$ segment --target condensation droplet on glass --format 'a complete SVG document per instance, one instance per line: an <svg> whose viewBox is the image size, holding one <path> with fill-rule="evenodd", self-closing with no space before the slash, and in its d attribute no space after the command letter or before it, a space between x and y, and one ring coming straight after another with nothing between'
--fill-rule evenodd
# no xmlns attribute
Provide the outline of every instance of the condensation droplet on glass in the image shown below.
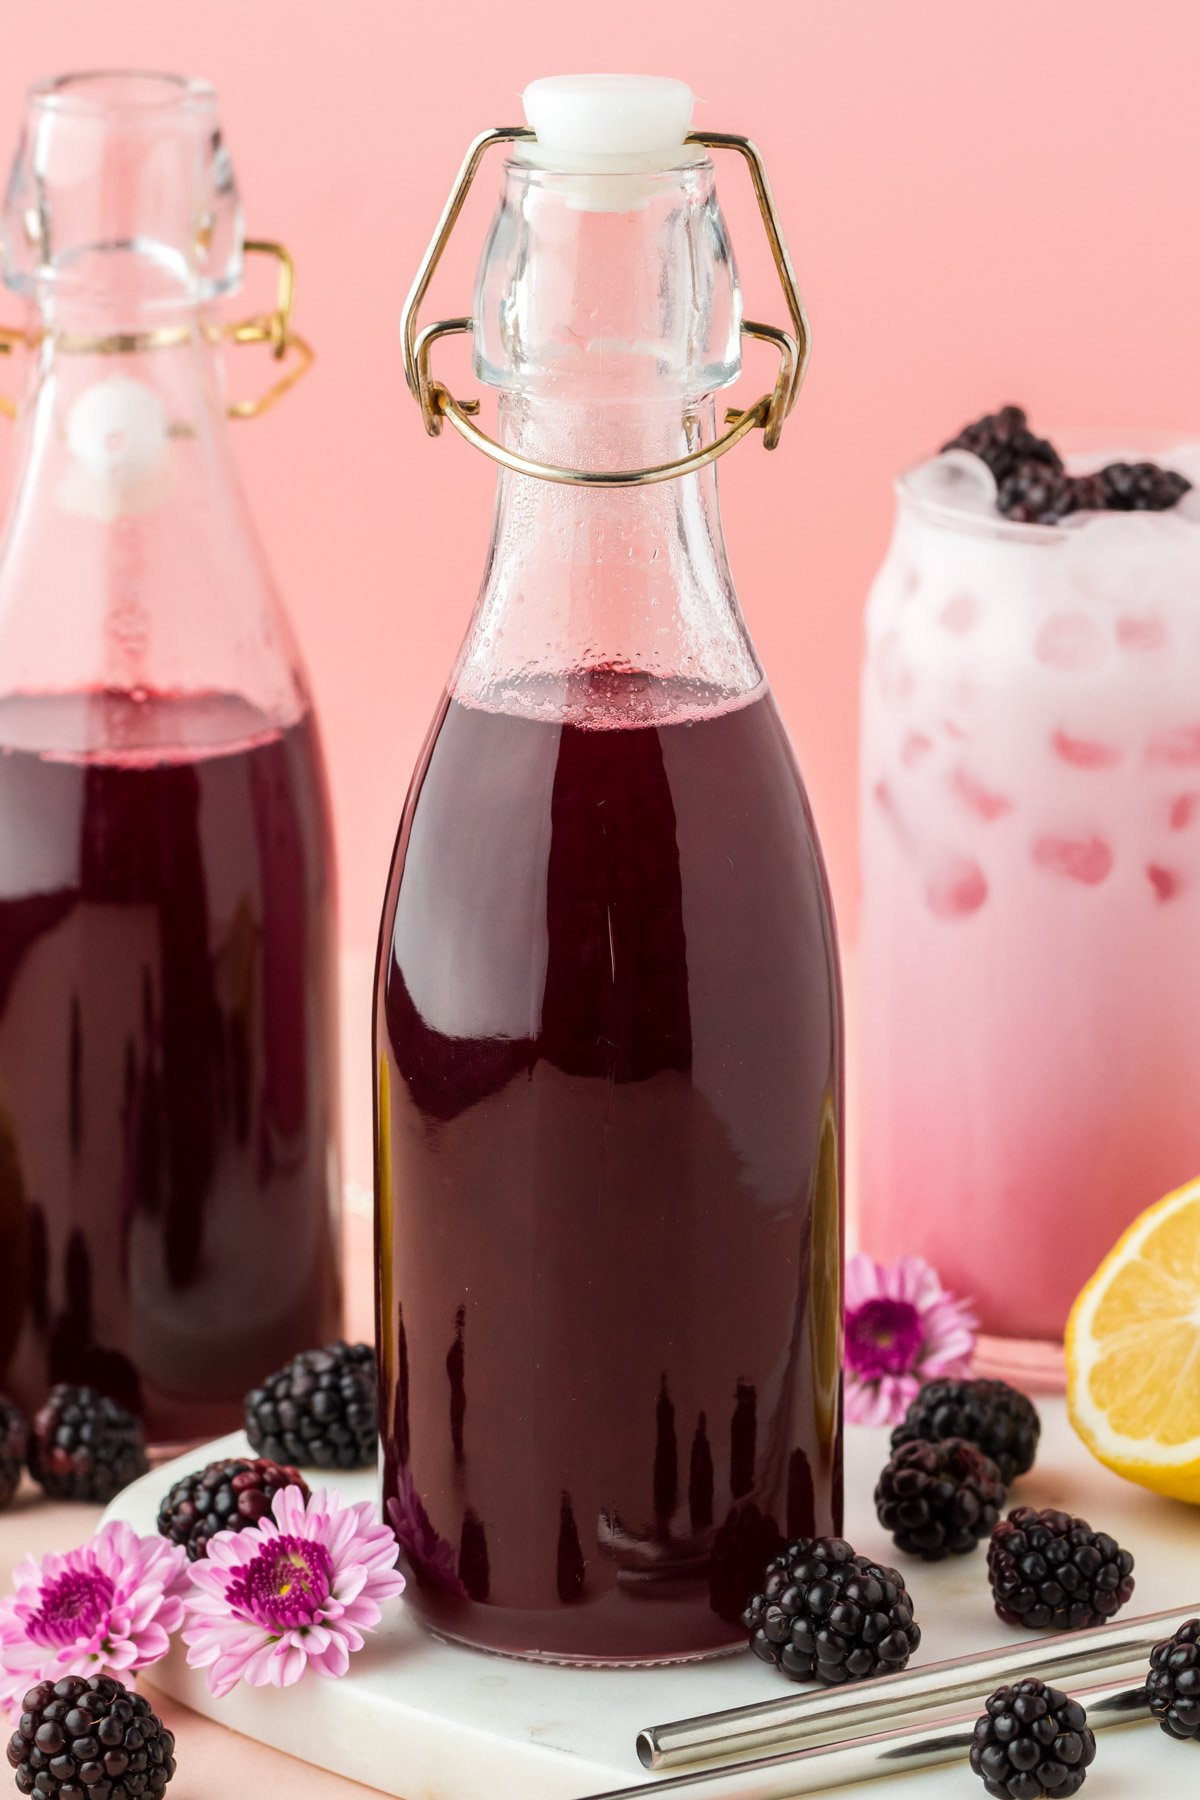
<svg viewBox="0 0 1200 1800"><path fill-rule="evenodd" d="M982 867L975 858L948 853L930 871L925 882L925 897L930 910L939 918L950 920L966 918L979 911L988 897L988 883Z"/></svg>
<svg viewBox="0 0 1200 1800"><path fill-rule="evenodd" d="M1190 792L1176 796L1170 805L1169 816L1170 828L1174 831L1186 830L1200 814L1200 794Z"/></svg>
<svg viewBox="0 0 1200 1800"><path fill-rule="evenodd" d="M960 765L952 772L951 786L955 794L971 812L986 822L993 822L1014 810L1015 803L1009 796L988 786Z"/></svg>
<svg viewBox="0 0 1200 1800"><path fill-rule="evenodd" d="M1181 890L1184 884L1182 876L1178 872L1156 864L1149 864L1145 870L1158 902L1165 902L1175 897Z"/></svg>
<svg viewBox="0 0 1200 1800"><path fill-rule="evenodd" d="M1157 615L1130 615L1120 616L1116 623L1116 634L1118 643L1123 650L1138 652L1149 652L1162 647L1166 643L1168 634L1165 622Z"/></svg>
<svg viewBox="0 0 1200 1800"><path fill-rule="evenodd" d="M1098 740L1087 739L1074 736L1060 728L1052 735L1051 746L1053 754L1062 761L1073 767L1086 770L1101 770L1114 767L1123 760L1124 751L1118 746Z"/></svg>
<svg viewBox="0 0 1200 1800"><path fill-rule="evenodd" d="M1096 886L1108 878L1113 866L1113 852L1107 841L1097 833L1087 833L1072 837L1061 835L1046 835L1036 840L1033 847L1033 859L1037 867L1052 875L1071 880L1086 886Z"/></svg>
<svg viewBox="0 0 1200 1800"><path fill-rule="evenodd" d="M1151 762L1174 767L1200 767L1200 723L1170 728L1152 739L1148 749L1148 757Z"/></svg>
<svg viewBox="0 0 1200 1800"><path fill-rule="evenodd" d="M893 830L900 844L907 850L911 848L910 832L902 815L893 791L886 781L881 780L874 785L872 797Z"/></svg>
<svg viewBox="0 0 1200 1800"><path fill-rule="evenodd" d="M884 695L891 699L904 699L911 693L914 685L914 678L910 669L905 665L897 632L891 630L881 638L876 651L875 664L880 687Z"/></svg>
<svg viewBox="0 0 1200 1800"><path fill-rule="evenodd" d="M1100 667L1108 656L1108 645L1098 625L1084 614L1066 613L1053 616L1044 623L1037 635L1034 646L1035 657L1044 666L1065 672L1090 672Z"/></svg>
<svg viewBox="0 0 1200 1800"><path fill-rule="evenodd" d="M956 636L965 636L973 630L978 620L978 607L976 602L970 595L959 595L950 599L943 608L938 620L944 629Z"/></svg>

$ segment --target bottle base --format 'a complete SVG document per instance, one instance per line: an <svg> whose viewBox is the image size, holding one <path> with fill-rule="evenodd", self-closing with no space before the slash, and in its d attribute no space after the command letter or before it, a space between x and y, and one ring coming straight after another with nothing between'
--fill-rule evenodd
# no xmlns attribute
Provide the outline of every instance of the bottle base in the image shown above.
<svg viewBox="0 0 1200 1800"><path fill-rule="evenodd" d="M1022 1391L1051 1394L1064 1392L1066 1387L1066 1368L1062 1340L1053 1341L982 1336L977 1341L973 1372L980 1377L1003 1380Z"/></svg>

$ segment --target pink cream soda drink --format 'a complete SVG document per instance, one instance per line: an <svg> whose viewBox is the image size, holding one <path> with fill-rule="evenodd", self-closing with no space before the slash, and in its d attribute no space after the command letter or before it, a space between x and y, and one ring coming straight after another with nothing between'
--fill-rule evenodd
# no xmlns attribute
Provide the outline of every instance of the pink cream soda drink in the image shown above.
<svg viewBox="0 0 1200 1800"><path fill-rule="evenodd" d="M1071 1302L1104 1254L1142 1207L1200 1171L1200 510L1185 477L1200 470L1200 446L1185 445L1150 464L1090 457L1066 469L1012 407L968 429L949 451L900 478L895 534L868 603L861 768L863 1047L861 1165L863 1243L876 1255L925 1254L952 1288L974 1297L985 1333L1031 1347L1060 1341Z"/></svg>

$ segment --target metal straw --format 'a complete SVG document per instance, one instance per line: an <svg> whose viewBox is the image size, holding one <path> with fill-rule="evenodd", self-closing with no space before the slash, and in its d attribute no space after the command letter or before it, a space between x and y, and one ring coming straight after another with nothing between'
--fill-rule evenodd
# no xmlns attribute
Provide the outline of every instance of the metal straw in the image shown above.
<svg viewBox="0 0 1200 1800"><path fill-rule="evenodd" d="M960 1703L981 1699L1004 1682L1032 1675L1058 1685L1095 1672L1148 1660L1151 1650L1187 1619L1200 1615L1200 1603L1193 1606L1004 1646L947 1662L923 1666L846 1687L796 1694L646 1728L637 1737L637 1753L644 1767L659 1770L702 1762L732 1762L753 1752L774 1752L870 1731L901 1718L912 1724Z"/></svg>
<svg viewBox="0 0 1200 1800"><path fill-rule="evenodd" d="M587 1800L658 1800L661 1795L673 1800L785 1800L834 1787L932 1767L967 1757L977 1715L972 1714L938 1722L927 1721L894 1730L749 1762L726 1766L590 1796ZM1147 1717L1149 1708L1144 1686L1114 1685L1083 1691L1074 1696L1086 1708L1089 1725L1094 1729Z"/></svg>

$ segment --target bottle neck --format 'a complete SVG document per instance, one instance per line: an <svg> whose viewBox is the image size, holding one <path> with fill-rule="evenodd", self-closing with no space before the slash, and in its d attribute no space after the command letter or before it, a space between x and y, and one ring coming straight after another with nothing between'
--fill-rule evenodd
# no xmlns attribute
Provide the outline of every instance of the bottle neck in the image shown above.
<svg viewBox="0 0 1200 1800"><path fill-rule="evenodd" d="M454 693L470 703L557 717L589 717L615 705L612 675L629 676L624 705L658 711L717 709L758 688L763 677L742 619L729 569L719 513L715 469L641 487L609 488L562 485L502 470L498 480L494 526L482 591L455 676ZM671 460L712 440L716 428L711 397L681 413L677 400L578 409L566 401L508 395L500 403L500 436L505 445L531 460L593 468L646 466Z"/></svg>
<svg viewBox="0 0 1200 1800"><path fill-rule="evenodd" d="M714 440L715 392L737 377L740 296L707 162L682 168L588 182L511 163L475 290L476 366L480 379L499 389L499 434L504 445L531 461L582 470L613 470L666 464ZM738 608L721 530L715 469L631 488L562 484L502 470L499 477L493 537L480 600L455 674L454 693L469 703L585 720L620 706L681 713L722 707L761 686L762 675Z"/></svg>
<svg viewBox="0 0 1200 1800"><path fill-rule="evenodd" d="M33 331L27 385L19 411L14 487L0 558L0 689L6 694L82 692L228 694L246 699L275 726L290 723L304 706L294 651L277 607L232 466L220 340L205 310L172 308L170 319L127 313L115 330L98 331L86 311L58 306Z"/></svg>

